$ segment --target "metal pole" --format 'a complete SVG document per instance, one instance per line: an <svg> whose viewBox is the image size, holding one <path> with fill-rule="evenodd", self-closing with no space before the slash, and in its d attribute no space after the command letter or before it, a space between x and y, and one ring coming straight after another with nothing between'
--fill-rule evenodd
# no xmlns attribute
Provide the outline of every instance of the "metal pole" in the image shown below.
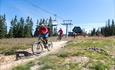
<svg viewBox="0 0 115 70"><path fill-rule="evenodd" d="M68 37L68 25L67 23L66 28L67 28L66 33L66 37Z"/></svg>
<svg viewBox="0 0 115 70"><path fill-rule="evenodd" d="M73 20L63 20L63 24L61 24L66 26L66 37L68 37L68 26L73 24L70 22Z"/></svg>

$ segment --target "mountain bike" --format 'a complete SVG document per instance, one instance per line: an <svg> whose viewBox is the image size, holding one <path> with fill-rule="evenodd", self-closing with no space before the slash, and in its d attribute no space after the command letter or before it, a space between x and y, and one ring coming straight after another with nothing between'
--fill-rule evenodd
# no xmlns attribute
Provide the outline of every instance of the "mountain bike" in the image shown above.
<svg viewBox="0 0 115 70"><path fill-rule="evenodd" d="M59 32L58 35L57 41L58 40L62 40L63 34L62 36Z"/></svg>
<svg viewBox="0 0 115 70"><path fill-rule="evenodd" d="M41 54L39 53L43 52L44 46L45 41L46 42L44 39L40 38L39 37L38 42L34 42L32 46L32 53L35 54ZM48 41L48 47L44 49L47 49L49 52L52 47L53 49L53 43L50 41Z"/></svg>

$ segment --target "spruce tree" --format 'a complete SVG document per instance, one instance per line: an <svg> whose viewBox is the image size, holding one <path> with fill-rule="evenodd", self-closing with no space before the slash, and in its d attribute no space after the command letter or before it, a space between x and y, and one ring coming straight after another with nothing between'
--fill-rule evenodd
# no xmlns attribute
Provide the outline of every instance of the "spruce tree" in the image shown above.
<svg viewBox="0 0 115 70"><path fill-rule="evenodd" d="M95 36L96 34L96 29L94 27L93 30L91 32L91 36Z"/></svg>
<svg viewBox="0 0 115 70"><path fill-rule="evenodd" d="M33 36L32 33L33 28L32 30L33 24L32 18L31 18L28 16L25 23L26 23L24 29L24 36L27 37L32 37Z"/></svg>
<svg viewBox="0 0 115 70"><path fill-rule="evenodd" d="M49 36L52 36L53 34L53 29L52 18L50 17L48 24Z"/></svg>
<svg viewBox="0 0 115 70"><path fill-rule="evenodd" d="M36 27L34 33L34 37L38 37L38 33L39 25L39 20L37 20Z"/></svg>
<svg viewBox="0 0 115 70"><path fill-rule="evenodd" d="M3 15L0 15L0 38L5 38L7 35L7 28L6 23L6 19L5 15L1 16Z"/></svg>
<svg viewBox="0 0 115 70"><path fill-rule="evenodd" d="M112 35L115 35L115 23L113 19L112 20L112 26L111 24Z"/></svg>

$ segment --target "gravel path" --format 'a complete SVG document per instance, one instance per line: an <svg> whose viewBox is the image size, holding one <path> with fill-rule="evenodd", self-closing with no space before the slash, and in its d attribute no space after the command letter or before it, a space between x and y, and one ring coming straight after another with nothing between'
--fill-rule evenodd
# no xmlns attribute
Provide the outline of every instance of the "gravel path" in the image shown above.
<svg viewBox="0 0 115 70"><path fill-rule="evenodd" d="M46 50L46 51L42 53L38 56L32 56L25 59L21 59L17 61L13 61L9 63L5 64L1 64L0 66L0 70L10 70L14 67L20 65L18 64L23 64L28 62L39 58L47 55L51 53L53 53L57 51L67 43L67 41L59 41L57 42L53 42L53 48L49 51Z"/></svg>

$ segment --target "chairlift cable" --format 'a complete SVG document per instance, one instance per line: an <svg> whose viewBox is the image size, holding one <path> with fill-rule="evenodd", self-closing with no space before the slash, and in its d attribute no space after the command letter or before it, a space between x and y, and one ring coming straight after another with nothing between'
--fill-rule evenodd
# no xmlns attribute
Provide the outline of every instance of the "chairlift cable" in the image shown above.
<svg viewBox="0 0 115 70"><path fill-rule="evenodd" d="M58 14L55 14L43 8L42 8L39 6L33 3L28 0L28 3L32 5L33 7L37 8L42 11L49 14L54 16L56 21L56 18L58 18L62 20L63 20L63 18L59 16L56 15Z"/></svg>

